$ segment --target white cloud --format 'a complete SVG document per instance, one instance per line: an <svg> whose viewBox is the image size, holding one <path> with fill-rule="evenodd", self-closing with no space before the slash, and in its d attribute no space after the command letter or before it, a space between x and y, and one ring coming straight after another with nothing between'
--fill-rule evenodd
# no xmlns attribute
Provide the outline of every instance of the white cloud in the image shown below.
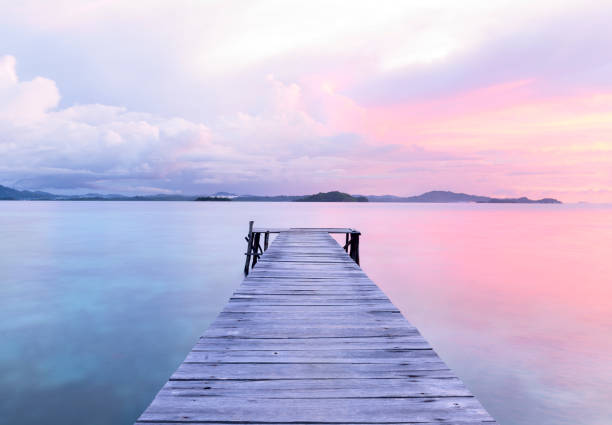
<svg viewBox="0 0 612 425"><path fill-rule="evenodd" d="M331 131L322 123L313 118L306 109L302 96L302 88L295 83L285 84L268 75L267 79L271 95L268 104L258 113L248 113L242 112L220 119L219 130L220 136L228 143L240 147L250 153L255 154L267 154L272 153L276 157L284 157L293 152L298 155L307 153L309 149L300 149L300 146L316 143L316 140L331 136Z"/></svg>
<svg viewBox="0 0 612 425"><path fill-rule="evenodd" d="M30 81L23 82L19 82L16 70L16 61L14 57L10 56L4 56L0 58L0 122L9 122L15 125L26 125L43 119L48 110L57 106L59 102L60 98L59 92L54 82L46 78L38 77Z"/></svg>
<svg viewBox="0 0 612 425"><path fill-rule="evenodd" d="M76 105L64 108L59 107L60 93L52 80L36 77L29 81L21 81L17 78L15 57L5 56L0 59L0 181L6 184L38 189L122 191L146 189L151 192L186 188L195 192L198 185L218 185L289 178L297 180L304 174L316 178L341 174L351 160L347 158L348 149L362 142L355 136L335 133L329 126L314 118L307 110L301 87L295 83L284 83L271 76L267 77L267 99L260 113L242 112L223 117L216 121L215 132L203 124L176 117L169 118L149 113L135 112L123 107L98 104Z"/></svg>
<svg viewBox="0 0 612 425"><path fill-rule="evenodd" d="M229 154L226 148L213 145L210 131L206 126L179 118L166 118L147 113L129 112L126 108L96 104L80 105L62 109L58 108L59 93L53 81L39 77L23 82L17 79L15 57L5 56L0 58L0 166L4 179L20 180L48 174L80 175L74 184L75 188L84 183L84 176L91 176L92 181L103 178L133 178L144 175L159 178L178 169L191 166L188 161L183 161L182 157L195 153L205 153L212 158ZM63 187L70 186L65 177L62 181ZM51 179L48 188L54 187Z"/></svg>

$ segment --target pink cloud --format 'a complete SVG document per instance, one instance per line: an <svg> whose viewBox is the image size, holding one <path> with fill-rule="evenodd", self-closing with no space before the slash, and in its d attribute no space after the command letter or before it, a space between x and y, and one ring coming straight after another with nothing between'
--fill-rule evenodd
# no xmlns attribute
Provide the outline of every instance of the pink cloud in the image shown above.
<svg viewBox="0 0 612 425"><path fill-rule="evenodd" d="M324 121L329 131L357 134L371 146L404 146L406 152L415 154L414 145L423 150L445 152L442 156L413 155L421 164L411 163L401 167L402 155L390 154L362 169L368 175L386 176L379 184L377 191L405 186L401 180L410 179L426 180L430 187L454 187L458 174L466 190L497 194L527 194L533 196L549 196L563 194L566 201L597 200L584 189L592 186L604 191L611 189L610 162L612 151L612 92L586 91L556 96L542 93L536 79L510 81L441 98L383 105L363 105L336 90L332 79L318 78L309 79L307 88L317 109L323 111ZM465 159L448 164L454 157ZM403 174L394 175L393 170L402 170ZM436 175L424 178L424 174Z"/></svg>

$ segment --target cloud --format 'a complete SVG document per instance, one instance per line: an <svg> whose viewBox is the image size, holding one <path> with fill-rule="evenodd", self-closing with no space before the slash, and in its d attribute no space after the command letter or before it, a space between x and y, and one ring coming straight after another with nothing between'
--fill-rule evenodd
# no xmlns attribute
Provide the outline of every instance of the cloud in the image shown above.
<svg viewBox="0 0 612 425"><path fill-rule="evenodd" d="M612 18L612 6L602 4L598 7L574 10L570 13L554 12L517 27L505 28L490 33L459 49L454 49L438 59L427 62L411 63L372 75L346 91L350 96L365 104L392 104L452 97L466 92L519 80L536 80L538 84L534 87L543 93L564 94L595 87L607 89L612 87L612 67L608 53L612 48L612 27L607 24Z"/></svg>
<svg viewBox="0 0 612 425"><path fill-rule="evenodd" d="M131 112L122 107L95 104L79 105L62 109L58 107L60 95L54 82L48 79L37 77L29 81L21 81L17 78L15 57L5 56L0 59L0 166L0 174L6 179L47 188L64 188L95 187L95 182L101 179L133 179L137 178L162 179L184 168L192 166L187 158L191 155L205 153L210 159L221 158L233 155L230 149L212 143L210 131L205 125L188 121L181 118L166 118L147 113Z"/></svg>
<svg viewBox="0 0 612 425"><path fill-rule="evenodd" d="M14 57L10 56L4 56L0 58L0 122L9 122L15 125L26 125L42 120L49 109L56 107L59 102L60 98L59 92L54 82L46 78L38 77L30 81L23 82L19 82L16 71L16 61Z"/></svg>
<svg viewBox="0 0 612 425"><path fill-rule="evenodd" d="M67 191L139 191L162 192L170 190L194 193L214 187L247 183L274 186L276 181L300 182L307 175L312 187L331 180L353 179L356 165L367 172L390 158L396 161L449 159L443 154L432 154L419 147L381 146L363 135L344 131L342 127L309 113L309 102L304 95L304 88L296 83L283 83L271 75L266 77L267 93L261 111L257 113L238 112L215 120L213 127L181 118L131 111L124 107L98 104L85 104L59 108L60 93L52 80L36 77L29 81L21 81L17 78L15 57L5 56L0 59L2 96L0 101L0 176L4 183L26 188ZM325 92L319 94L324 102L339 103L333 94Z"/></svg>
<svg viewBox="0 0 612 425"><path fill-rule="evenodd" d="M612 186L609 161L612 108L610 4L594 1L467 1L389 2L374 6L367 2L328 1L299 3L281 1L223 2L141 2L61 0L60 6L26 0L3 5L0 17L0 51L19 57L19 73L13 56L3 56L0 62L0 182L29 188L123 192L144 190L204 193L220 190L259 193L281 193L338 189L355 192L412 194L429 189L447 189L488 194L525 194L537 197L569 192L570 200L605 195Z"/></svg>

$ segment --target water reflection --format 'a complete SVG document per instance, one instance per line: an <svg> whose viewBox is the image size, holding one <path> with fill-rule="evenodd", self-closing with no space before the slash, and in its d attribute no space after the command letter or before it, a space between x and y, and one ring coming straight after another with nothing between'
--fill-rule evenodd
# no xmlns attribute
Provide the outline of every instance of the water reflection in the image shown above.
<svg viewBox="0 0 612 425"><path fill-rule="evenodd" d="M445 208L422 211L407 220L401 215L384 216L387 229L394 229L363 244L363 259L373 259L364 266L404 312L423 332L450 366L455 369L499 421L506 424L577 424L609 423L612 413L608 403L612 388L612 291L611 285L612 265L605 259L612 258L612 217L610 210L560 209L507 206L503 209L483 209L471 207L450 211ZM364 220L362 226L371 230L376 224ZM386 253L386 264L381 261L380 252Z"/></svg>

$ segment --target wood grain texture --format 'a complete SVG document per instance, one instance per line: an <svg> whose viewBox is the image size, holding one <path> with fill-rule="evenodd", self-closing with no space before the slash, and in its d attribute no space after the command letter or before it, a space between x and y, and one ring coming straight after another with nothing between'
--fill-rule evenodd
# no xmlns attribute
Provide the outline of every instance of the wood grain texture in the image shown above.
<svg viewBox="0 0 612 425"><path fill-rule="evenodd" d="M220 424L237 423L262 424L436 424L459 425L496 423L478 401L438 356L429 344L328 233L339 229L279 229L279 233L215 320L138 420L136 424Z"/></svg>

